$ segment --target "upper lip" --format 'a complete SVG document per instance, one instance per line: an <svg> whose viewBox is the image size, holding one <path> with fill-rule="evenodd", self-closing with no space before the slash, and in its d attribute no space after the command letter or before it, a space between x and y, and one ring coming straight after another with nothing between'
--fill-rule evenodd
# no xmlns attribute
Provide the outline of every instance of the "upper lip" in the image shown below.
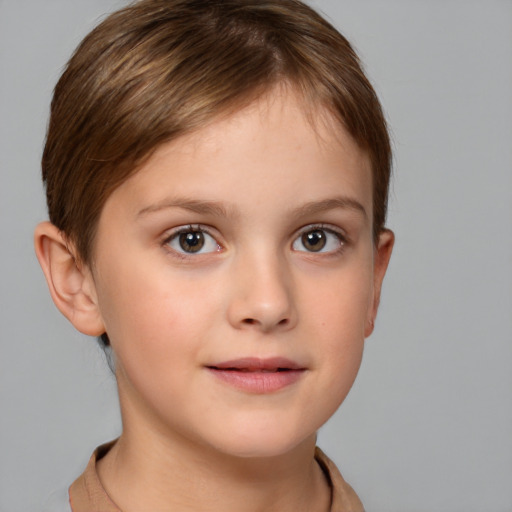
<svg viewBox="0 0 512 512"><path fill-rule="evenodd" d="M249 371L274 371L297 370L303 370L306 368L292 360L282 357L263 358L249 357L248 357L225 361L224 361L206 366L211 369L224 370Z"/></svg>

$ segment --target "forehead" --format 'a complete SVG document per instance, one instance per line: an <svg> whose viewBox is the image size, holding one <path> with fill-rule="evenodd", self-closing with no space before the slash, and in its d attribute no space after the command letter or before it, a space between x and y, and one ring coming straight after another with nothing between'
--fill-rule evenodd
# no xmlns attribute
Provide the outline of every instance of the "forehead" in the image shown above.
<svg viewBox="0 0 512 512"><path fill-rule="evenodd" d="M124 197L126 207L134 213L168 200L170 195L219 201L240 205L252 201L262 207L285 200L290 201L300 197L303 202L323 199L329 190L353 196L363 203L367 213L371 217L371 171L369 159L343 127L325 108L306 104L294 91L278 88L238 110L216 118L206 126L159 147L148 161L113 193L105 206Z"/></svg>

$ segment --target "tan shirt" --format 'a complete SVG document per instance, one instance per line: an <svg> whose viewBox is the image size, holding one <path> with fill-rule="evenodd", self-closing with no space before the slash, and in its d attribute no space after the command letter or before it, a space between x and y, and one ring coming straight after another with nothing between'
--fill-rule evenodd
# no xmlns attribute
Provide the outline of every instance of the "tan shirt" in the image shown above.
<svg viewBox="0 0 512 512"><path fill-rule="evenodd" d="M96 462L107 453L113 443L109 443L99 447L93 454L83 474L69 487L69 495L72 512L122 512L108 496L99 479L96 467ZM332 495L330 512L365 512L362 504L352 488L345 481L333 462L317 447L315 454L315 458L324 472L330 485Z"/></svg>

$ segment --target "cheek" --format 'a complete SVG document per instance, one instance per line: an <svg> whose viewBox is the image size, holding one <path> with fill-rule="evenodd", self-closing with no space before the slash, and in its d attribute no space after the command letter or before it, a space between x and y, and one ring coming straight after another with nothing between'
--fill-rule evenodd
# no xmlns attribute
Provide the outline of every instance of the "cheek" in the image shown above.
<svg viewBox="0 0 512 512"><path fill-rule="evenodd" d="M100 306L106 329L117 357L124 365L149 369L155 367L175 365L177 361L200 347L202 334L210 328L214 311L211 306L216 301L212 291L215 287L197 287L191 282L163 272L135 271L120 266L113 272L104 274L111 277L102 280L103 285L98 294Z"/></svg>
<svg viewBox="0 0 512 512"><path fill-rule="evenodd" d="M116 282L110 281L100 296L107 331L115 354L120 395L122 399L128 396L147 404L151 403L154 410L166 410L165 401L172 397L177 400L181 395L186 396L186 383L191 381L203 349L205 333L211 332L213 319L208 311L214 298L204 291L178 279L168 280L163 274L157 279L149 273L133 273L117 272Z"/></svg>
<svg viewBox="0 0 512 512"><path fill-rule="evenodd" d="M311 324L310 331L320 350L321 362L326 370L323 375L327 381L327 389L337 390L331 396L324 396L328 409L336 408L346 396L356 376L361 363L368 315L371 308L373 290L372 269L371 264L358 264L339 272L336 276L316 281L318 293L314 299L310 297L305 307L309 311L308 320Z"/></svg>
<svg viewBox="0 0 512 512"><path fill-rule="evenodd" d="M98 296L101 312L104 317L110 336L115 336L115 331L122 329L124 334L129 336L135 331L146 332L150 336L161 329L176 325L182 319L186 324L186 318L192 315L202 303L197 298L205 296L204 290L165 268L162 264L158 266L153 261L145 262L143 257L135 257L119 262L115 269L104 265L102 274L99 278L100 285Z"/></svg>
<svg viewBox="0 0 512 512"><path fill-rule="evenodd" d="M304 290L302 296L307 297L304 308L309 313L308 318L319 326L330 340L343 339L349 341L363 335L368 313L372 305L373 289L373 276L371 264L361 264L342 269L338 272L324 276L315 276L314 285L314 293L308 293Z"/></svg>

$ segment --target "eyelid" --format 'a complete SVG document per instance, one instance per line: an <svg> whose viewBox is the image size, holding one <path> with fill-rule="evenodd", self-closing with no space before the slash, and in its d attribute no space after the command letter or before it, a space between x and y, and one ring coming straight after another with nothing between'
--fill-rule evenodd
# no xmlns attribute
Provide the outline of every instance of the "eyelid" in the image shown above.
<svg viewBox="0 0 512 512"><path fill-rule="evenodd" d="M166 250L181 259L192 258L196 258L217 252L223 249L223 245L218 241L219 235L213 233L213 229L209 226L201 224L184 224L186 225L181 225L169 230L164 234L161 244ZM213 239L218 249L214 251L191 253L187 253L186 251L181 251L174 249L169 244L181 234L189 232L201 232Z"/></svg>
<svg viewBox="0 0 512 512"><path fill-rule="evenodd" d="M348 237L345 231L339 227L331 224L321 223L316 224L309 224L299 229L293 239L292 248L298 240L299 241L304 234L317 230L332 234L338 238L340 244L337 249L328 251L313 251L294 249L297 252L303 252L309 255L330 255L337 254L345 249L349 241Z"/></svg>

